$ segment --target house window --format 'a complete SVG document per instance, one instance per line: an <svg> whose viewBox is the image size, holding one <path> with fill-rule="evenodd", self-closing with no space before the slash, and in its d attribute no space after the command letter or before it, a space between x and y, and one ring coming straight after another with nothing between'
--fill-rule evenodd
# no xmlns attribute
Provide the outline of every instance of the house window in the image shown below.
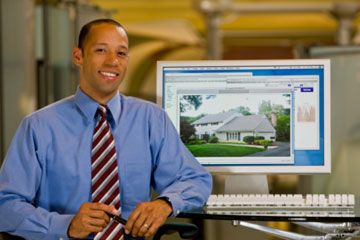
<svg viewBox="0 0 360 240"><path fill-rule="evenodd" d="M226 138L227 140L231 140L240 141L240 132L230 132L232 133L227 132L226 134Z"/></svg>

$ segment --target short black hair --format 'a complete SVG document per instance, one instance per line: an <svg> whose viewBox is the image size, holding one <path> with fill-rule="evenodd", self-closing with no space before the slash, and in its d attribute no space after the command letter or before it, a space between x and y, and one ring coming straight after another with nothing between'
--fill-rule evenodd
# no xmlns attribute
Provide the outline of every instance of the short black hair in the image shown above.
<svg viewBox="0 0 360 240"><path fill-rule="evenodd" d="M99 24L105 23L114 25L121 28L126 32L124 27L118 22L112 19L105 18L103 19L97 19L89 22L82 27L79 34L78 41L78 48L83 49L87 37L92 27Z"/></svg>

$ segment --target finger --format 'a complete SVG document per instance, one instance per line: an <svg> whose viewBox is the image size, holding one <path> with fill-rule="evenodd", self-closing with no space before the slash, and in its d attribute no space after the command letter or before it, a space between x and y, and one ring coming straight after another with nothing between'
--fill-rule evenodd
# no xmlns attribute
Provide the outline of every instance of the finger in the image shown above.
<svg viewBox="0 0 360 240"><path fill-rule="evenodd" d="M166 218L164 219L160 217L155 215L150 215L146 221L146 222L150 224L150 226L144 234L145 237L149 237L153 235L157 231L159 227L165 223L166 219Z"/></svg>
<svg viewBox="0 0 360 240"><path fill-rule="evenodd" d="M151 224L150 228L145 232L144 236L148 238L149 237L153 236L159 228L161 226L166 222L167 218L165 215L159 215L158 212L152 212L152 213L148 218L146 221Z"/></svg>
<svg viewBox="0 0 360 240"><path fill-rule="evenodd" d="M89 214L90 217L97 219L102 219L108 223L110 221L110 217L107 215L105 211L96 210L92 210Z"/></svg>
<svg viewBox="0 0 360 240"><path fill-rule="evenodd" d="M99 202L94 202L89 204L89 209L94 210L100 210L104 209L107 205L104 204Z"/></svg>
<svg viewBox="0 0 360 240"><path fill-rule="evenodd" d="M90 225L86 227L87 232L92 233L96 233L100 232L105 228L98 226Z"/></svg>
<svg viewBox="0 0 360 240"><path fill-rule="evenodd" d="M79 211L75 215L72 219L68 230L69 236L76 238L82 238L87 237L90 233L102 231L106 223L110 219L106 215L104 211L100 210L92 210L94 209L98 209L100 205L93 203L83 203L80 207Z"/></svg>
<svg viewBox="0 0 360 240"><path fill-rule="evenodd" d="M147 212L148 207L149 203L147 201L146 203L142 203L138 204L138 205L129 217L128 222L126 226L127 231L132 233L130 234L135 237L138 236L139 232L141 229L148 215L146 212Z"/></svg>
<svg viewBox="0 0 360 240"><path fill-rule="evenodd" d="M155 225L157 224L152 224L149 229L145 232L144 236L147 238L148 238L154 235L155 234L159 227L160 226Z"/></svg>
<svg viewBox="0 0 360 240"><path fill-rule="evenodd" d="M103 219L91 218L88 224L92 226L94 226L104 228L108 225L108 222Z"/></svg>
<svg viewBox="0 0 360 240"><path fill-rule="evenodd" d="M132 231L133 236L143 236L146 231L147 231L150 226L151 225L146 222L147 216L143 211L138 217L135 222L134 224L131 233Z"/></svg>
<svg viewBox="0 0 360 240"><path fill-rule="evenodd" d="M135 222L140 214L140 209L139 211L138 206L130 215L128 219L126 226L125 224L126 233L129 234L132 230L135 223Z"/></svg>
<svg viewBox="0 0 360 240"><path fill-rule="evenodd" d="M93 203L88 207L92 210L99 210L107 212L113 214L117 215L118 214L118 210L116 210L116 208L112 205L108 205L98 202L94 203Z"/></svg>
<svg viewBox="0 0 360 240"><path fill-rule="evenodd" d="M102 222L99 220L94 219L87 216L85 216L81 221L82 227L82 231L85 231L90 233L93 232L98 232L103 230L106 225L106 223L104 227L104 221Z"/></svg>
<svg viewBox="0 0 360 240"><path fill-rule="evenodd" d="M145 222L141 227L138 233L138 236L143 237L147 234L150 230L152 231L154 231L150 229L153 229L154 228L152 224L150 223Z"/></svg>

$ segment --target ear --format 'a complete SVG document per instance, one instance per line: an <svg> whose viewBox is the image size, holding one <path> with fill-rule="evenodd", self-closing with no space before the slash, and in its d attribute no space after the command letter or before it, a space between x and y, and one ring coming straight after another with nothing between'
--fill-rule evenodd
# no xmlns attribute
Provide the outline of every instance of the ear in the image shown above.
<svg viewBox="0 0 360 240"><path fill-rule="evenodd" d="M82 51L80 48L75 47L74 49L73 47L72 53L73 63L79 67L81 67L83 62Z"/></svg>

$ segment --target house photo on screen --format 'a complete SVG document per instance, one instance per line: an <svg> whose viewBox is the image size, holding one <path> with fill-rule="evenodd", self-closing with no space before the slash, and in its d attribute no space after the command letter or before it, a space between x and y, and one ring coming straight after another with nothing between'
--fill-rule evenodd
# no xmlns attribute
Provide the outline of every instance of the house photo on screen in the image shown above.
<svg viewBox="0 0 360 240"><path fill-rule="evenodd" d="M225 93L206 95L201 95L179 94L180 112L180 133L181 139L194 156L199 157L233 157L282 156L290 156L290 146L291 126L290 122L291 114L291 95L288 93L270 93L253 94L245 93L241 94Z"/></svg>

